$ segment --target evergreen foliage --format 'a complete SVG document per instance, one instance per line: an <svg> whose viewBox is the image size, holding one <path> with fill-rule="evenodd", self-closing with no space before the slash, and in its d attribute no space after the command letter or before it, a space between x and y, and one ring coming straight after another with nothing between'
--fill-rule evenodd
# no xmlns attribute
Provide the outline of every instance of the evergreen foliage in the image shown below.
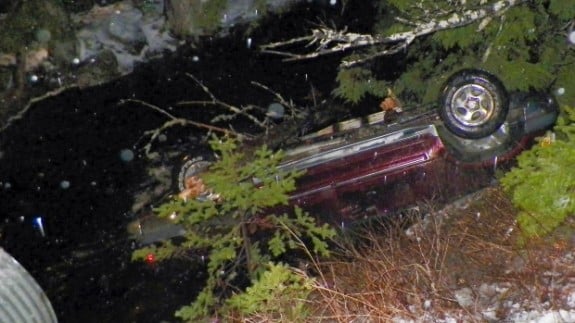
<svg viewBox="0 0 575 323"><path fill-rule="evenodd" d="M518 166L514 168L503 177L501 181L504 188L512 197L513 202L521 210L517 220L525 239L544 235L552 231L562 224L567 217L575 215L575 174L572 170L575 163L575 108L564 107L566 115L560 119L554 129L554 133L549 133L546 137L540 138L539 144L518 156Z"/></svg>
<svg viewBox="0 0 575 323"><path fill-rule="evenodd" d="M225 305L226 311L238 313L235 316L243 317L257 315L262 315L267 318L276 318L280 321L293 322L303 322L307 316L306 300L312 290L313 284L313 280L305 275L296 271L285 264L270 263L267 270L262 274L260 278L252 283L251 287L248 287L244 293L234 295L227 300Z"/></svg>
<svg viewBox="0 0 575 323"><path fill-rule="evenodd" d="M370 94L379 97L385 96L387 92L387 83L375 78L370 70L362 68L351 68L340 70L337 76L337 81L341 85L332 92L337 96L343 98L350 103L358 103L366 94Z"/></svg>
<svg viewBox="0 0 575 323"><path fill-rule="evenodd" d="M318 225L312 217L298 208L292 211L288 205L288 193L295 189L295 178L301 174L294 172L279 173L277 166L282 157L281 152L272 152L264 146L256 151L254 160L250 160L239 151L237 142L230 139L223 140L213 139L210 144L220 157L202 177L203 182L218 198L209 199L173 200L160 206L157 210L159 217L172 217L186 229L185 241L177 245L169 241L160 245L143 248L133 253L133 259L142 260L152 252L158 260L162 260L196 251L208 252L207 268L208 278L205 286L192 304L181 308L176 315L187 321L196 321L213 315L225 316L235 311L244 314L265 309L278 292L269 285L276 279L283 282L285 295L306 295L303 281L299 277L293 276L287 267L272 262L291 250L304 248L309 253L308 246L302 241L309 241L309 248L317 255L326 256L329 252L327 242L336 232L327 225ZM253 283L245 295L241 292L245 286L238 283L238 277L244 275ZM271 213L278 210L287 210L279 215ZM232 290L236 293L226 304ZM276 299L281 304L282 300Z"/></svg>
<svg viewBox="0 0 575 323"><path fill-rule="evenodd" d="M572 105L575 100L575 78L569 76L575 68L575 52L567 40L567 34L575 16L575 1L549 0L535 0L525 2L508 9L503 15L491 17L465 26L438 31L428 37L420 37L407 49L405 54L380 58L400 60L402 74L391 86L396 94L406 102L425 104L437 102L440 86L451 73L464 68L478 68L487 70L501 79L509 91L520 90L540 90L561 89L558 99L562 105ZM416 25L431 21L444 19L450 15L488 7L497 1L472 0L462 1L381 0L379 4L379 23L375 24L373 34L387 36L400 31L410 30ZM385 92L373 92L367 83L378 84L377 76L384 79L388 71L372 71L369 63L359 67L353 67L353 73L342 67L337 78L339 85L334 94L349 101L356 102L366 94L385 95ZM372 54L355 50L353 57ZM349 77L350 72L354 75L369 75L369 77ZM395 19L394 24L389 21Z"/></svg>

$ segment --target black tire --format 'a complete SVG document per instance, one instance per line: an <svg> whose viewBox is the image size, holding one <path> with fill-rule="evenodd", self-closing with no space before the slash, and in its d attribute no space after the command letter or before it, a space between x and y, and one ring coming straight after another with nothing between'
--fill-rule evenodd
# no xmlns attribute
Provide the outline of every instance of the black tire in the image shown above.
<svg viewBox="0 0 575 323"><path fill-rule="evenodd" d="M466 69L456 73L449 78L442 93L439 112L446 128L456 135L468 139L476 139L488 136L495 132L505 121L509 108L509 101L506 89L498 78L482 70Z"/></svg>

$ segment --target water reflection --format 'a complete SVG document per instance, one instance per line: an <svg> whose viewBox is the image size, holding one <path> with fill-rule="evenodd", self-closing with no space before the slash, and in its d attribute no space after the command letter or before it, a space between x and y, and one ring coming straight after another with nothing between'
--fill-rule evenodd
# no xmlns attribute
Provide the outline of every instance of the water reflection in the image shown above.
<svg viewBox="0 0 575 323"><path fill-rule="evenodd" d="M130 209L133 194L145 174L143 163L135 158L135 152L129 148L137 141L142 132L162 122L158 117L144 111L138 111L137 116L132 109L117 110L115 103L137 85L129 82L85 91L71 91L51 100L42 102L29 111L26 117L0 135L0 144L3 150L0 168L0 245L18 258L39 282L50 298L61 322L141 321L141 315L159 320L171 318L177 306L189 300L192 294L177 291L171 304L160 305L152 314L144 304L160 292L180 288L166 278L153 276L161 273L148 273L144 265L129 263L132 250L123 229L129 217L122 216ZM139 306L139 311L130 310ZM151 287L148 281L154 281Z"/></svg>
<svg viewBox="0 0 575 323"><path fill-rule="evenodd" d="M130 257L134 247L127 238L124 227L136 215L131 212L135 195L141 190L157 186L147 171L145 161L138 156L143 145L142 134L163 124L163 116L137 105L116 105L121 99L134 98L166 108L181 100L205 99L205 93L185 76L186 72L194 73L223 99L238 105L250 103L266 107L275 97L249 85L252 80L272 85L274 90L291 98L304 97L312 83L325 93L329 93L338 62L336 57L327 59L318 64L287 65L278 59L254 59L254 40L250 46L242 35L236 40L209 41L201 51L193 49L180 53L181 58L139 67L135 74L108 85L82 90L71 90L37 104L0 135L0 245L20 260L46 291L53 304L61 322L119 322L172 320L174 311L181 305L188 303L201 286L203 258L194 263L179 259L151 267L142 263L131 263ZM178 128L159 137L154 149L160 150L164 147L193 149L197 136L193 130ZM171 111L201 122L208 122L221 111L187 110ZM162 173L171 174L171 154L161 153L157 164L166 169ZM259 39L271 32L266 30L251 39ZM242 131L249 127L239 124L237 130Z"/></svg>
<svg viewBox="0 0 575 323"><path fill-rule="evenodd" d="M36 226L40 232L42 237L44 237L46 236L44 227L42 217L38 216L39 217L34 218L34 223L35 221Z"/></svg>

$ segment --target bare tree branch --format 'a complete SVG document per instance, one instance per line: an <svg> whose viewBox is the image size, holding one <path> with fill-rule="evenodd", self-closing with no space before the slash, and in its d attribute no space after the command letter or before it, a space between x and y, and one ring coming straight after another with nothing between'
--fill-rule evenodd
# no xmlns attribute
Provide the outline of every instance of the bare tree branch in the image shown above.
<svg viewBox="0 0 575 323"><path fill-rule="evenodd" d="M158 127L144 132L139 141L146 137L149 138L143 149L148 158L153 159L151 151L152 145L163 132L168 129L175 126L191 126L236 137L242 140L248 140L253 141L258 137L235 131L230 123L230 129L219 127L209 124L193 121L186 118L178 117L164 109L144 101L133 99L125 99L118 102L119 106L128 103L136 103L164 115L168 120ZM259 109L263 111L264 109L255 105L245 106L241 108L227 103L218 99L201 81L191 74L187 74L190 78L196 82L209 97L211 99L203 100L179 101L177 105L205 106L210 105L222 107L232 112L232 114L222 114L217 116L210 121L213 123L224 120L229 120L239 115L246 117L257 125L265 129L267 135L270 128L269 118L267 117L262 121L255 116L250 114L249 111L255 109ZM292 120L296 119L296 114L300 117L303 112L290 101L286 100L282 95L274 91L268 87L258 82L252 82L252 84L273 94L282 105L292 110Z"/></svg>
<svg viewBox="0 0 575 323"><path fill-rule="evenodd" d="M267 86L258 82L252 80L251 84L261 88L266 91L274 95L279 102L281 104L285 107L289 108L290 109L292 118L297 118L297 117L302 115L303 111L294 104L292 100L287 101L281 94L271 89Z"/></svg>
<svg viewBox="0 0 575 323"><path fill-rule="evenodd" d="M528 0L501 0L477 9L453 13L448 13L436 19L426 22L409 22L402 20L403 24L415 26L410 30L386 36L352 33L344 29L340 31L325 27L312 30L311 35L295 38L289 40L262 45L259 49L264 53L285 56L287 61L308 59L358 48L377 45L382 48L378 53L357 60L341 62L343 67L349 67L376 57L394 54L408 47L413 41L419 37L443 30L461 27L489 17L500 16L512 7L526 2ZM297 44L302 42L307 42L306 48L316 44L317 46L312 52L300 54L281 50L284 46Z"/></svg>
<svg viewBox="0 0 575 323"><path fill-rule="evenodd" d="M32 108L34 104L48 98L56 96L67 90L77 88L79 87L76 85L68 85L70 86L65 86L49 91L45 93L40 96L29 99L23 108L19 112L12 116L7 119L6 124L0 125L0 132L4 131L8 128L15 122L23 118L28 111L28 110Z"/></svg>
<svg viewBox="0 0 575 323"><path fill-rule="evenodd" d="M174 126L194 126L203 129L237 137L241 139L249 136L242 134L223 128L203 123L197 122L184 118L180 118L175 116L163 109L147 102L135 99L126 99L121 101L117 104L122 105L129 103L136 103L144 106L162 114L170 119L163 123L160 127L144 132L143 136L149 136L150 138L148 142L144 147L144 151L147 157L151 157L150 151L151 151L152 144L162 132Z"/></svg>
<svg viewBox="0 0 575 323"><path fill-rule="evenodd" d="M196 82L200 86L204 92L210 96L211 101L183 101L178 103L178 105L213 105L220 106L232 112L234 115L220 115L211 120L215 123L219 121L233 119L237 115L241 115L247 118L254 123L262 128L267 128L265 121L261 121L253 115L248 112L249 111L257 108L256 106L250 105L241 108L231 105L216 98L206 86L192 74L186 73L186 75Z"/></svg>

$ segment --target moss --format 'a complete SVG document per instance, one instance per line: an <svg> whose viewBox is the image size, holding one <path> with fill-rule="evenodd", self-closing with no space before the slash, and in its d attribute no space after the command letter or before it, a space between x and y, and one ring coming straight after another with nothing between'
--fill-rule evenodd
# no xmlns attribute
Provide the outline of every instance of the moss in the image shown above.
<svg viewBox="0 0 575 323"><path fill-rule="evenodd" d="M13 81L13 72L9 69L0 69L0 91L3 91L9 88L9 86Z"/></svg>
<svg viewBox="0 0 575 323"><path fill-rule="evenodd" d="M174 8L168 8L167 13L169 28L177 37L185 37L211 33L215 31L220 27L223 15L228 5L228 0L194 1L181 1L172 1L171 6Z"/></svg>
<svg viewBox="0 0 575 323"><path fill-rule="evenodd" d="M20 8L18 8L16 12L8 14L7 18L0 24L0 52L11 53L17 52L27 44L29 44L34 38L34 32L38 27L37 17L32 9L30 4L28 2L24 2Z"/></svg>
<svg viewBox="0 0 575 323"><path fill-rule="evenodd" d="M42 30L44 34L49 32L50 38L47 42L48 46L53 46L54 43L68 37L68 18L66 13L58 0L31 0L21 2L20 5L15 7L12 12L9 12L6 19L0 22L0 52L7 53L15 53L20 51L25 48L32 49L41 45L36 38L38 31Z"/></svg>
<svg viewBox="0 0 575 323"><path fill-rule="evenodd" d="M219 27L221 22L223 18L223 14L226 9L228 5L228 0L212 0L205 3L200 4L201 8L198 13L194 16L197 23L197 26L207 32L211 32L215 31Z"/></svg>

